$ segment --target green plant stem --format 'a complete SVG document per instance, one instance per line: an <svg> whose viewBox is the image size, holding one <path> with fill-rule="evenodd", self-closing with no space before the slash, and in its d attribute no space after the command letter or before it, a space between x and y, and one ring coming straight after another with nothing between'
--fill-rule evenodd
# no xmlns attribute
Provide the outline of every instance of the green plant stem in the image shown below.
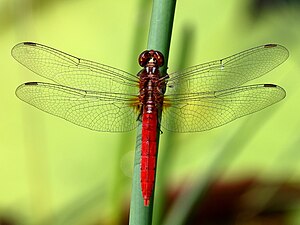
<svg viewBox="0 0 300 225"><path fill-rule="evenodd" d="M166 199L168 194L168 182L169 174L171 163L176 155L178 150L178 144L177 140L178 140L176 133L172 132L165 132L163 135L164 140L164 144L160 146L159 167L159 173L157 174L156 181L159 185L156 194L156 203L153 214L154 214L153 219L153 224L162 224L162 220L165 213L165 209L171 207L166 205L167 203ZM194 29L189 26L185 26L181 32L181 44L177 45L180 46L177 62L177 66L176 71L187 67L188 63L187 59L188 59L191 54L193 50L194 36ZM172 154L169 152L172 151Z"/></svg>
<svg viewBox="0 0 300 225"><path fill-rule="evenodd" d="M162 52L165 58L165 62L164 66L161 70L162 74L166 73L172 30L174 14L175 10L176 0L153 0L153 5L151 18L149 35L148 40L148 49L153 49ZM141 131L142 125L140 121L138 123L136 145L135 155L133 176L131 201L130 210L130 218L129 225L151 225L152 223L153 202L154 191L151 199L149 207L145 207L141 191L140 176L140 164L141 142ZM160 131L160 127L158 127L157 144L157 150L158 148Z"/></svg>
<svg viewBox="0 0 300 225"><path fill-rule="evenodd" d="M171 38L173 22L175 10L176 0L153 0L153 7L150 26L148 41L148 49L153 49L158 50L163 53L165 60L164 67L160 70L165 73L167 68Z"/></svg>

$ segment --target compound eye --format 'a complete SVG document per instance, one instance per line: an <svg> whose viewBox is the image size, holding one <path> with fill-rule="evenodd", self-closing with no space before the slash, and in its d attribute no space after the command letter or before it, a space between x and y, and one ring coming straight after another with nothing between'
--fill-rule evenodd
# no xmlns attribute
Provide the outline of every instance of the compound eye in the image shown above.
<svg viewBox="0 0 300 225"><path fill-rule="evenodd" d="M157 62L157 66L162 67L164 64L164 57L162 53L158 51L155 51L155 56L154 56Z"/></svg>
<svg viewBox="0 0 300 225"><path fill-rule="evenodd" d="M143 51L139 56L139 60L138 58L139 65L142 67L145 67L151 57L151 56L148 50L145 50L147 51Z"/></svg>

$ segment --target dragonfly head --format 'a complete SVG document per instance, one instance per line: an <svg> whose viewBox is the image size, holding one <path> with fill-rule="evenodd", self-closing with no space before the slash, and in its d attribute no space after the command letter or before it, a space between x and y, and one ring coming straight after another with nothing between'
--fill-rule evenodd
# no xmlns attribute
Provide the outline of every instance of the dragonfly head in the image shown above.
<svg viewBox="0 0 300 225"><path fill-rule="evenodd" d="M158 51L152 50L147 50L143 52L142 52L139 57L139 65L142 67L151 66L162 67L164 63L164 57L162 53Z"/></svg>

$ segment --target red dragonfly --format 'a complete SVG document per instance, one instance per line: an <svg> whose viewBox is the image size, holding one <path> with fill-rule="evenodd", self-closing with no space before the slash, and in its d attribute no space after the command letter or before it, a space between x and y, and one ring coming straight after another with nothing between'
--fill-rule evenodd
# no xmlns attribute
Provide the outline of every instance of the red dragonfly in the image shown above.
<svg viewBox="0 0 300 225"><path fill-rule="evenodd" d="M57 83L32 82L24 83L17 88L16 95L22 100L44 111L67 120L80 126L93 130L105 132L123 132L133 130L137 125L137 119L142 120L141 171L141 188L145 206L148 206L153 192L156 169L156 137L159 124L167 130L175 132L199 132L221 126L240 117L253 113L271 105L283 99L286 94L283 88L273 84L259 84L244 86L239 86L270 71L285 61L289 54L285 47L275 44L267 44L250 49L222 59L190 67L179 72L167 74L162 74L159 69L165 62L162 53L153 50L145 51L139 56L139 64L143 68L137 76L109 66L76 57L44 45L30 42L23 42L13 47L12 55L16 60L35 73ZM162 120L158 121L158 114L162 109Z"/></svg>

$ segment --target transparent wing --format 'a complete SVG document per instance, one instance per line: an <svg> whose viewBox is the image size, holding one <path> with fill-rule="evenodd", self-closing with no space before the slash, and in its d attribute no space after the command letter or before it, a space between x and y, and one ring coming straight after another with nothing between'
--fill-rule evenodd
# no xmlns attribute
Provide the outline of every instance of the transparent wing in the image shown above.
<svg viewBox="0 0 300 225"><path fill-rule="evenodd" d="M113 132L120 132L132 130L136 127L137 111L132 107L136 103L137 97L130 95L126 95L115 93L108 93L82 90L54 84L35 82L29 82L19 86L16 91L16 95L22 100L44 111L69 121L83 127L98 131Z"/></svg>
<svg viewBox="0 0 300 225"><path fill-rule="evenodd" d="M194 66L181 71L169 74L170 78L168 82L169 87L166 94L183 94L214 91L227 89L239 86L251 80L259 77L270 71L282 63L287 59L289 54L287 49L281 45L273 44L269 44L253 48L239 53L223 59L210 62Z"/></svg>
<svg viewBox="0 0 300 225"><path fill-rule="evenodd" d="M191 94L182 94L166 96L164 102L166 106L163 111L162 126L166 129L175 132L196 132L208 130L217 127L221 126L240 117L256 112L269 106L281 100L285 97L285 91L281 87L270 84L264 84L260 85L255 85L245 86L214 92L206 92Z"/></svg>
<svg viewBox="0 0 300 225"><path fill-rule="evenodd" d="M49 47L40 44L29 42L23 42L25 43L20 43L13 47L11 53L14 58L23 65L37 74L41 76L63 85L85 90L88 90L104 92L112 92L136 94L138 93L138 77L118 69L109 66L79 58Z"/></svg>

